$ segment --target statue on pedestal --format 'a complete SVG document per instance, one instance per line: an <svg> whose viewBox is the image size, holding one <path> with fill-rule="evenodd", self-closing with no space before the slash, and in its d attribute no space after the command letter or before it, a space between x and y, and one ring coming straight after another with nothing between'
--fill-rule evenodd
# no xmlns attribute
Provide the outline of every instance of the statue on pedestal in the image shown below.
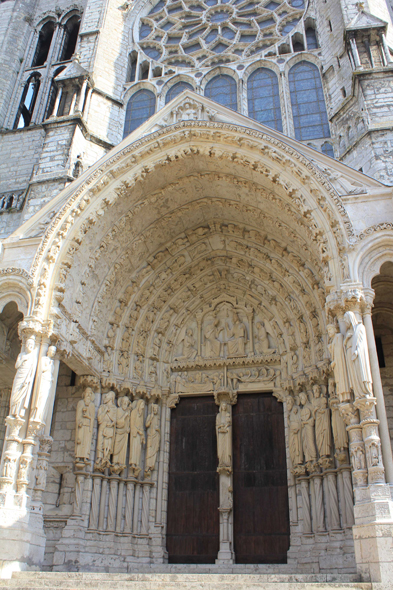
<svg viewBox="0 0 393 590"><path fill-rule="evenodd" d="M293 468L303 463L302 433L302 424L299 406L296 405L293 397L288 397L287 400L288 422L289 432L289 451Z"/></svg>
<svg viewBox="0 0 393 590"><path fill-rule="evenodd" d="M145 466L145 477L150 478L154 469L160 444L160 429L159 406L156 404L152 404L151 408L151 412L148 416L146 421L147 437L146 459Z"/></svg>
<svg viewBox="0 0 393 590"><path fill-rule="evenodd" d="M315 420L315 425L316 443L320 457L325 457L330 455L331 449L330 413L326 397L321 395L321 388L319 384L315 384L313 387L313 394L314 396L312 402L313 408L313 413Z"/></svg>
<svg viewBox="0 0 393 590"><path fill-rule="evenodd" d="M301 410L302 432L302 440L304 456L307 463L310 463L317 460L317 454L314 437L314 418L312 414L312 409L308 401L308 397L305 392L301 392L299 395L300 402L303 406Z"/></svg>
<svg viewBox="0 0 393 590"><path fill-rule="evenodd" d="M221 402L219 411L216 418L217 451L219 460L218 471L230 473L232 470L232 443L231 420L231 415L228 410L228 406L226 402Z"/></svg>
<svg viewBox="0 0 393 590"><path fill-rule="evenodd" d="M55 364L54 358L56 353L56 346L49 346L47 353L47 355L41 358L41 375L39 391L32 414L31 420L43 423L46 418L47 406L48 401L53 384Z"/></svg>
<svg viewBox="0 0 393 590"><path fill-rule="evenodd" d="M140 465L141 459L142 445L145 445L144 422L144 415L145 403L143 399L139 399L131 413L130 436L130 449L129 458L130 472L135 478L139 476L141 469Z"/></svg>
<svg viewBox="0 0 393 590"><path fill-rule="evenodd" d="M339 332L334 324L328 324L327 329L330 341L328 348L331 356L331 367L333 371L336 384L336 389L337 395L341 403L348 401L350 401L350 388L344 345L344 340L343 335Z"/></svg>
<svg viewBox="0 0 393 590"><path fill-rule="evenodd" d="M113 452L116 423L117 409L115 402L115 393L110 391L103 395L103 404L101 404L98 410L97 420L99 425L98 428L97 445L96 462L95 467L99 470L103 470L110 465L110 457Z"/></svg>
<svg viewBox="0 0 393 590"><path fill-rule="evenodd" d="M344 314L344 320L347 328L344 343L349 376L349 381L354 393L355 400L367 397L373 397L372 380L367 341L366 331L363 323L357 320L354 312L349 311Z"/></svg>
<svg viewBox="0 0 393 590"><path fill-rule="evenodd" d="M25 345L25 351L20 353L17 358L15 366L17 370L14 378L10 401L10 415L23 417L29 405L31 392L35 373L36 365L35 342L34 338L27 338Z"/></svg>
<svg viewBox="0 0 393 590"><path fill-rule="evenodd" d="M78 402L76 410L76 431L75 454L76 460L88 461L90 456L92 438L95 414L94 394L91 388L87 387L83 393L83 398Z"/></svg>
<svg viewBox="0 0 393 590"><path fill-rule="evenodd" d="M112 461L113 465L113 471L119 473L126 467L126 458L128 438L130 430L130 417L131 411L129 398L125 396L119 398L116 419L116 430L114 444L114 449Z"/></svg>

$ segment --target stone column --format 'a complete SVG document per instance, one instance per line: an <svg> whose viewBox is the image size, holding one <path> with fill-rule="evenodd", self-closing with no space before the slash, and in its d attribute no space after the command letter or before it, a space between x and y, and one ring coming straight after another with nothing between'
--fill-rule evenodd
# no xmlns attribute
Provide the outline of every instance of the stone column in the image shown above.
<svg viewBox="0 0 393 590"><path fill-rule="evenodd" d="M118 495L119 477L112 475L110 479L109 488L110 488L109 493L108 516L106 531L109 532L114 532L116 523L116 515L118 500Z"/></svg>
<svg viewBox="0 0 393 590"><path fill-rule="evenodd" d="M142 503L142 508L141 531L141 535L149 535L149 514L150 492L150 487L154 484L149 481L144 481L142 485L143 490Z"/></svg>
<svg viewBox="0 0 393 590"><path fill-rule="evenodd" d="M374 333L371 312L371 307L369 304L363 314L364 325L366 330L369 354L371 370L373 381L373 391L377 402L376 407L377 417L379 421L379 432L381 439L383 463L385 468L386 481L393 485L393 461L391 444L385 404L383 390L380 373Z"/></svg>
<svg viewBox="0 0 393 590"><path fill-rule="evenodd" d="M33 492L33 497L31 507L32 512L43 514L42 494L45 490L51 449L53 441L52 437L44 435L39 435L39 449L37 455L37 460L35 476L35 484Z"/></svg>
<svg viewBox="0 0 393 590"><path fill-rule="evenodd" d="M220 546L216 561L216 564L232 564L234 560L234 555L232 547L233 532L230 529L230 518L233 508L233 478L232 455L232 406L237 400L237 395L233 391L225 387L214 393L215 400L220 409L217 418L216 426L218 463L220 504L219 506L220 518Z"/></svg>
<svg viewBox="0 0 393 590"><path fill-rule="evenodd" d="M361 68L361 63L357 47L356 40L353 38L350 39L350 44L354 60L356 68Z"/></svg>
<svg viewBox="0 0 393 590"><path fill-rule="evenodd" d="M136 480L132 479L128 479L126 482L126 497L125 516L124 533L131 534L133 530L133 516L134 500L135 484Z"/></svg>
<svg viewBox="0 0 393 590"><path fill-rule="evenodd" d="M136 482L135 487L134 501L133 520L133 534L135 535L139 534L139 512L140 496L141 484L140 482Z"/></svg>
<svg viewBox="0 0 393 590"><path fill-rule="evenodd" d="M103 475L100 473L96 472L92 474L93 484L92 500L91 507L89 523L89 529L93 530L97 530L98 528L99 509L100 503L101 490Z"/></svg>
<svg viewBox="0 0 393 590"><path fill-rule="evenodd" d="M6 428L6 424L5 419L8 413L10 403L10 399L11 389L9 388L5 388L0 391L0 460L1 458L2 450L5 438Z"/></svg>
<svg viewBox="0 0 393 590"><path fill-rule="evenodd" d="M302 503L302 513L303 525L302 529L304 534L312 534L311 517L310 497L309 492L309 478L305 475L298 478L300 484Z"/></svg>
<svg viewBox="0 0 393 590"><path fill-rule="evenodd" d="M77 110L80 112L82 112L83 108L87 85L88 81L85 79L83 82L80 92L80 93Z"/></svg>

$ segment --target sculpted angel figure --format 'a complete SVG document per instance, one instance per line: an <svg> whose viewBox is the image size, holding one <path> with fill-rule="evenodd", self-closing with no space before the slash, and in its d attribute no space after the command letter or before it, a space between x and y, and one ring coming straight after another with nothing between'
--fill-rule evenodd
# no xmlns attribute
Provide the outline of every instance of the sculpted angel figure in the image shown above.
<svg viewBox="0 0 393 590"><path fill-rule="evenodd" d="M36 366L35 341L33 338L27 338L25 345L25 350L18 355L15 367L17 370L14 378L10 401L10 414L13 416L24 416L25 412L29 405L31 392Z"/></svg>
<svg viewBox="0 0 393 590"><path fill-rule="evenodd" d="M118 399L118 406L116 414L116 427L113 456L112 461L116 471L120 473L126 467L126 458L128 438L130 430L130 417L131 411L130 404L130 398L123 396Z"/></svg>
<svg viewBox="0 0 393 590"><path fill-rule="evenodd" d="M228 406L226 402L221 402L219 411L216 418L216 427L217 443L218 461L219 459L218 471L222 470L225 471L231 471L232 467L232 447L231 424L231 415L228 410Z"/></svg>
<svg viewBox="0 0 393 590"><path fill-rule="evenodd" d="M350 401L350 389L347 366L344 347L344 340L343 335L339 332L334 324L329 324L327 327L328 336L330 341L328 346L331 357L331 367L333 371L336 384L336 391L340 402Z"/></svg>
<svg viewBox="0 0 393 590"><path fill-rule="evenodd" d="M181 355L174 360L194 360L197 354L197 350L195 346L196 342L192 328L188 328L186 331L184 336L181 342L182 344L182 351Z"/></svg>
<svg viewBox="0 0 393 590"><path fill-rule="evenodd" d="M232 357L235 356L245 356L245 346L247 339L247 333L245 324L241 320L238 314L234 313L233 315L232 330L227 322L227 333L229 338L227 342L228 350L228 356Z"/></svg>
<svg viewBox="0 0 393 590"><path fill-rule="evenodd" d="M321 388L319 384L315 384L313 387L313 413L315 420L315 427L316 441L319 454L321 457L330 455L331 447L330 414L330 411L327 405L327 400L325 396L321 396Z"/></svg>
<svg viewBox="0 0 393 590"><path fill-rule="evenodd" d="M156 404L152 404L151 408L151 412L148 416L146 421L147 437L145 472L145 477L150 478L154 469L160 444L160 421L158 411L160 407Z"/></svg>
<svg viewBox="0 0 393 590"><path fill-rule="evenodd" d="M81 459L86 462L89 460L91 447L95 414L94 394L91 388L87 387L83 393L83 398L78 402L76 410L76 428L75 455L76 459Z"/></svg>
<svg viewBox="0 0 393 590"><path fill-rule="evenodd" d="M41 358L41 374L40 385L38 394L33 411L31 419L38 422L43 422L46 416L47 404L53 383L55 363L54 359L56 352L56 346L49 346L47 353L47 355Z"/></svg>
<svg viewBox="0 0 393 590"><path fill-rule="evenodd" d="M140 466L142 447L145 443L144 424L144 415L145 403L143 399L139 399L131 413L130 434L130 449L129 460L130 470L134 477L138 477L141 470Z"/></svg>
<svg viewBox="0 0 393 590"><path fill-rule="evenodd" d="M98 424L97 448L96 459L96 469L103 469L110 465L110 457L113 452L116 423L117 409L115 402L115 393L110 391L103 395L103 404L100 405L97 416Z"/></svg>
<svg viewBox="0 0 393 590"><path fill-rule="evenodd" d="M205 348L205 355L207 358L216 357L220 356L221 343L218 337L222 330L218 327L219 325L219 320L215 319L212 324L208 325L204 330Z"/></svg>
<svg viewBox="0 0 393 590"><path fill-rule="evenodd" d="M301 413L302 429L302 441L304 456L307 463L317 460L317 453L314 438L314 419L310 405L308 401L308 395L304 392L300 392L299 397L300 402L302 405Z"/></svg>
<svg viewBox="0 0 393 590"><path fill-rule="evenodd" d="M302 424L299 406L295 404L294 398L288 396L287 401L288 418L289 434L289 451L293 467L302 464L303 460L302 435L301 428L302 430Z"/></svg>
<svg viewBox="0 0 393 590"><path fill-rule="evenodd" d="M344 342L349 376L349 381L354 393L355 399L373 397L372 380L368 349L366 331L362 322L358 321L354 313L350 311L344 314L344 319L347 329Z"/></svg>

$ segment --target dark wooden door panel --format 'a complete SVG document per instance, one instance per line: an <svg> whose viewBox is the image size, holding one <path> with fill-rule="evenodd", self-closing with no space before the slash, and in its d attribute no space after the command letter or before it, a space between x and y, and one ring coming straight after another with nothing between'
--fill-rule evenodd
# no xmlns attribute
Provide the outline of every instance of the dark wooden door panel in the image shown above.
<svg viewBox="0 0 393 590"><path fill-rule="evenodd" d="M289 546L289 518L284 423L282 405L270 394L243 394L238 396L238 402L233 408L234 513L234 547L237 563L285 563Z"/></svg>
<svg viewBox="0 0 393 590"><path fill-rule="evenodd" d="M170 455L169 472L167 542L169 563L214 563L219 549L219 498L215 422L218 409L212 397L200 397L196 398L182 398L176 408L171 413Z"/></svg>

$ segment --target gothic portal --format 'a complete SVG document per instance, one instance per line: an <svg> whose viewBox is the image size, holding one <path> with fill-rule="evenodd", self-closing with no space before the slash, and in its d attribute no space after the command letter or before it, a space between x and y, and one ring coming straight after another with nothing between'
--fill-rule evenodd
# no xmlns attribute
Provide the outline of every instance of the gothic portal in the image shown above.
<svg viewBox="0 0 393 590"><path fill-rule="evenodd" d="M393 559L391 411L393 232L391 144L392 75L390 3L366 2L200 0L75 3L0 3L0 23L6 30L2 52L16 39L15 57L7 53L0 90L1 143L0 260L0 441L2 448L0 479L0 572L4 578L19 570L116 572L157 571L272 572L378 583L389 589Z"/></svg>

